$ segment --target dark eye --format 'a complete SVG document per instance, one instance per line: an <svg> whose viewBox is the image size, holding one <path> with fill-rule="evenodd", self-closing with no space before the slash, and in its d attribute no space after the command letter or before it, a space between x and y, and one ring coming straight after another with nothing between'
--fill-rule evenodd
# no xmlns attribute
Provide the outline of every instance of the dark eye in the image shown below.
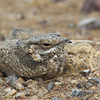
<svg viewBox="0 0 100 100"><path fill-rule="evenodd" d="M43 43L44 46L50 46L50 44L48 43Z"/></svg>

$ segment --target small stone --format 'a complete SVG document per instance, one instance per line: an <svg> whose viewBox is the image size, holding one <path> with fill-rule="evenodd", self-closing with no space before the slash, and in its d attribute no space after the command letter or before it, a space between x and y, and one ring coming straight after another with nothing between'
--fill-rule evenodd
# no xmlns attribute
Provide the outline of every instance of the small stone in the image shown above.
<svg viewBox="0 0 100 100"><path fill-rule="evenodd" d="M4 91L7 92L11 91L11 88L7 87L9 88L5 88Z"/></svg>
<svg viewBox="0 0 100 100"><path fill-rule="evenodd" d="M53 90L54 86L54 82L52 81L50 81L47 87L48 90Z"/></svg>
<svg viewBox="0 0 100 100"><path fill-rule="evenodd" d="M71 80L72 85L73 84L77 84L79 82L76 80Z"/></svg>
<svg viewBox="0 0 100 100"><path fill-rule="evenodd" d="M93 84L89 83L88 82L85 86L85 88L89 88L93 86Z"/></svg>
<svg viewBox="0 0 100 100"><path fill-rule="evenodd" d="M23 83L25 83L25 80L24 79L20 77L16 82L16 84L14 86L15 88L23 90L24 88Z"/></svg>
<svg viewBox="0 0 100 100"><path fill-rule="evenodd" d="M68 98L72 97L70 96L72 95L67 95Z"/></svg>
<svg viewBox="0 0 100 100"><path fill-rule="evenodd" d="M6 79L5 78L6 84L13 86L15 85L19 77L19 76L15 74L11 74L13 75L9 75Z"/></svg>
<svg viewBox="0 0 100 100"><path fill-rule="evenodd" d="M56 3L59 2L64 2L66 0L53 0L51 1Z"/></svg>
<svg viewBox="0 0 100 100"><path fill-rule="evenodd" d="M21 96L25 96L25 94L23 93L18 93L15 95L16 97Z"/></svg>
<svg viewBox="0 0 100 100"><path fill-rule="evenodd" d="M37 94L38 92L39 91L35 88L32 89L34 94Z"/></svg>
<svg viewBox="0 0 100 100"><path fill-rule="evenodd" d="M59 81L63 81L63 78L62 77L58 77L57 80L57 81L61 80Z"/></svg>
<svg viewBox="0 0 100 100"><path fill-rule="evenodd" d="M49 22L45 20L41 21L37 23L41 25L45 25Z"/></svg>
<svg viewBox="0 0 100 100"><path fill-rule="evenodd" d="M38 96L42 97L44 93L42 89L39 89L38 92Z"/></svg>
<svg viewBox="0 0 100 100"><path fill-rule="evenodd" d="M0 80L0 84L4 83L4 82L1 78Z"/></svg>
<svg viewBox="0 0 100 100"><path fill-rule="evenodd" d="M24 19L26 17L22 14L18 13L17 15L16 13L16 18L19 19Z"/></svg>
<svg viewBox="0 0 100 100"><path fill-rule="evenodd" d="M38 96L37 95L33 95L35 96L30 97L30 100L38 100Z"/></svg>
<svg viewBox="0 0 100 100"><path fill-rule="evenodd" d="M100 82L100 78L92 78L88 80L88 83L90 83L94 85L98 84Z"/></svg>
<svg viewBox="0 0 100 100"><path fill-rule="evenodd" d="M63 83L59 82L55 82L55 85L61 85Z"/></svg>
<svg viewBox="0 0 100 100"><path fill-rule="evenodd" d="M87 98L84 100L89 100L89 98Z"/></svg>
<svg viewBox="0 0 100 100"><path fill-rule="evenodd" d="M45 87L43 89L42 87L44 94L48 93L48 91Z"/></svg>
<svg viewBox="0 0 100 100"><path fill-rule="evenodd" d="M10 91L4 96L7 97L14 95L17 91L14 89Z"/></svg>
<svg viewBox="0 0 100 100"><path fill-rule="evenodd" d="M68 28L74 28L75 26L75 24L74 23L70 23L69 25L68 23Z"/></svg>
<svg viewBox="0 0 100 100"><path fill-rule="evenodd" d="M27 98L22 96L18 96L14 98L17 100L22 100Z"/></svg>
<svg viewBox="0 0 100 100"><path fill-rule="evenodd" d="M75 89L73 89L71 93L72 98L73 97L77 96L78 97L82 97L86 95L86 93L81 90Z"/></svg>
<svg viewBox="0 0 100 100"><path fill-rule="evenodd" d="M82 88L81 84L79 84L75 85L79 88Z"/></svg>
<svg viewBox="0 0 100 100"><path fill-rule="evenodd" d="M31 95L32 97L31 93L33 92L29 91L24 95L26 96L30 96Z"/></svg>
<svg viewBox="0 0 100 100"><path fill-rule="evenodd" d="M28 84L28 87L36 87L38 83L38 81L33 81L32 83Z"/></svg>
<svg viewBox="0 0 100 100"><path fill-rule="evenodd" d="M33 81L34 80L30 79L23 83L24 86L26 86L30 85Z"/></svg>
<svg viewBox="0 0 100 100"><path fill-rule="evenodd" d="M56 97L53 97L52 100L62 100Z"/></svg>
<svg viewBox="0 0 100 100"><path fill-rule="evenodd" d="M63 93L62 93L59 95L63 98L66 98L66 95Z"/></svg>
<svg viewBox="0 0 100 100"><path fill-rule="evenodd" d="M83 77L87 76L92 72L89 70L83 70L85 71L81 71L80 74L82 74Z"/></svg>
<svg viewBox="0 0 100 100"><path fill-rule="evenodd" d="M85 90L86 93L92 93L94 91L92 90Z"/></svg>

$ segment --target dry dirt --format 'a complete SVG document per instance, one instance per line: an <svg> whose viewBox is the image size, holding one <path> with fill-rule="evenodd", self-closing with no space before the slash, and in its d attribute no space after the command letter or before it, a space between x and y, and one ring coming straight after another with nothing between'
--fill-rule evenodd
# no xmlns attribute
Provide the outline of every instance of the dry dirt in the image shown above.
<svg viewBox="0 0 100 100"><path fill-rule="evenodd" d="M55 0L0 0L0 33L5 34L7 35L13 28L18 27L23 28L27 28L31 29L31 30L34 35L39 34L50 32L56 32L62 34L62 35L67 37L70 39L86 39L95 41L99 41L100 35L99 33L100 29L100 28L95 30L89 30L85 32L81 32L81 31L77 29L77 23L82 19L88 17L95 17L99 18L100 17L100 13L98 12L93 12L87 15L81 12L82 4L83 4L83 0L63 0L57 3L52 2ZM72 23L76 25L74 28L68 28L68 25Z"/></svg>
<svg viewBox="0 0 100 100"><path fill-rule="evenodd" d="M12 29L16 27L21 28L29 28L32 32L33 35L41 34L43 33L54 32L59 33L64 36L70 39L89 40L96 41L100 41L100 36L99 31L100 33L100 28L93 30L82 31L77 28L77 23L84 18L89 17L95 17L99 18L100 17L100 13L98 12L91 12L91 13L87 15L81 12L82 4L83 4L83 0L63 0L59 2L52 2L55 0L0 0L0 33L1 33L7 36ZM83 81L84 82L90 78L88 77L96 77L100 78L100 73L99 75L95 73L94 74L90 74L90 76L85 78L84 78L80 75L76 77L72 77L64 78L60 77L59 79L54 79L53 81L55 82L59 80L62 84L58 86L55 87L54 90L46 92L46 95L45 93L41 96L39 96L39 99L40 100L51 100L52 97L57 97L61 99L62 100L83 100L90 95L91 95L91 98L88 100L99 100L100 98L100 86L99 89L93 95L89 94L87 96L80 98L74 97L76 98L71 98L67 95L70 95L72 90L72 89L77 88L76 85L76 83L72 83L73 80L77 80L79 82L78 83L82 84L82 90L86 90L86 89L83 85ZM3 92L4 88L6 88L5 84L0 83L0 88L1 86L0 92L1 92L0 96L3 96L3 100L7 100L4 97L5 96L5 92ZM41 86L41 84L35 84L39 86L38 87L37 89L46 88L49 82L48 80L47 82L43 82ZM32 92L34 90L27 90L30 89L26 87L24 91L21 90L20 92ZM67 26L71 24L75 24L75 26L76 27L70 28ZM27 98L27 100L29 100L28 98L32 97L32 95L25 95L25 98ZM95 86L94 86L88 89L94 90L95 88ZM20 99L16 99L17 100L22 100ZM39 94L39 92L38 91L38 96ZM12 99L12 100L16 100L14 99ZM31 99L34 100L36 99Z"/></svg>

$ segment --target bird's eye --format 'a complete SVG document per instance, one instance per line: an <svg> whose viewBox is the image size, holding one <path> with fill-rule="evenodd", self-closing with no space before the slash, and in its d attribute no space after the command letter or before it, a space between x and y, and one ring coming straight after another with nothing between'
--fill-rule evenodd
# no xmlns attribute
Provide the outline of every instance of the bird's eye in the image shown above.
<svg viewBox="0 0 100 100"><path fill-rule="evenodd" d="M50 46L50 44L48 43L43 43L44 46Z"/></svg>

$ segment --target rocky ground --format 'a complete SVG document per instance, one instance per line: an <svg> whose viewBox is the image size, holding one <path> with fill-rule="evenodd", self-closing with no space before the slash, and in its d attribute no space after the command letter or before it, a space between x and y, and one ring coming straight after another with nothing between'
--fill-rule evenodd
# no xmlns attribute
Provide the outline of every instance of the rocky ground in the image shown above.
<svg viewBox="0 0 100 100"><path fill-rule="evenodd" d="M59 33L64 36L72 40L83 40L100 41L100 36L99 31L100 33L100 29L99 25L97 29L85 30L79 30L77 26L78 22L84 18L90 17L94 17L99 18L100 14L99 12L92 12L88 14L85 14L81 12L83 1L81 0L34 0L0 0L0 29L1 37L7 37L7 36L12 29L16 27L21 28L27 28L31 30L33 36L34 35L50 32L54 32ZM49 80L45 80L45 81L41 78L34 80L29 80L25 82L24 81L24 80L20 78L15 86L12 87L6 84L3 77L0 78L0 94L1 100L19 100L23 99L30 100L99 100L100 98L100 71L98 67L91 69L87 69L91 71L89 75L87 74L84 78L84 73L86 74L86 72L82 72L82 74L75 71L74 73L78 74L77 75L65 75ZM80 58L80 59L83 58L84 53ZM88 64L92 63L90 60ZM97 66L99 66L99 60ZM4 38L0 38L3 39L4 41ZM99 57L98 60L100 59Z"/></svg>

